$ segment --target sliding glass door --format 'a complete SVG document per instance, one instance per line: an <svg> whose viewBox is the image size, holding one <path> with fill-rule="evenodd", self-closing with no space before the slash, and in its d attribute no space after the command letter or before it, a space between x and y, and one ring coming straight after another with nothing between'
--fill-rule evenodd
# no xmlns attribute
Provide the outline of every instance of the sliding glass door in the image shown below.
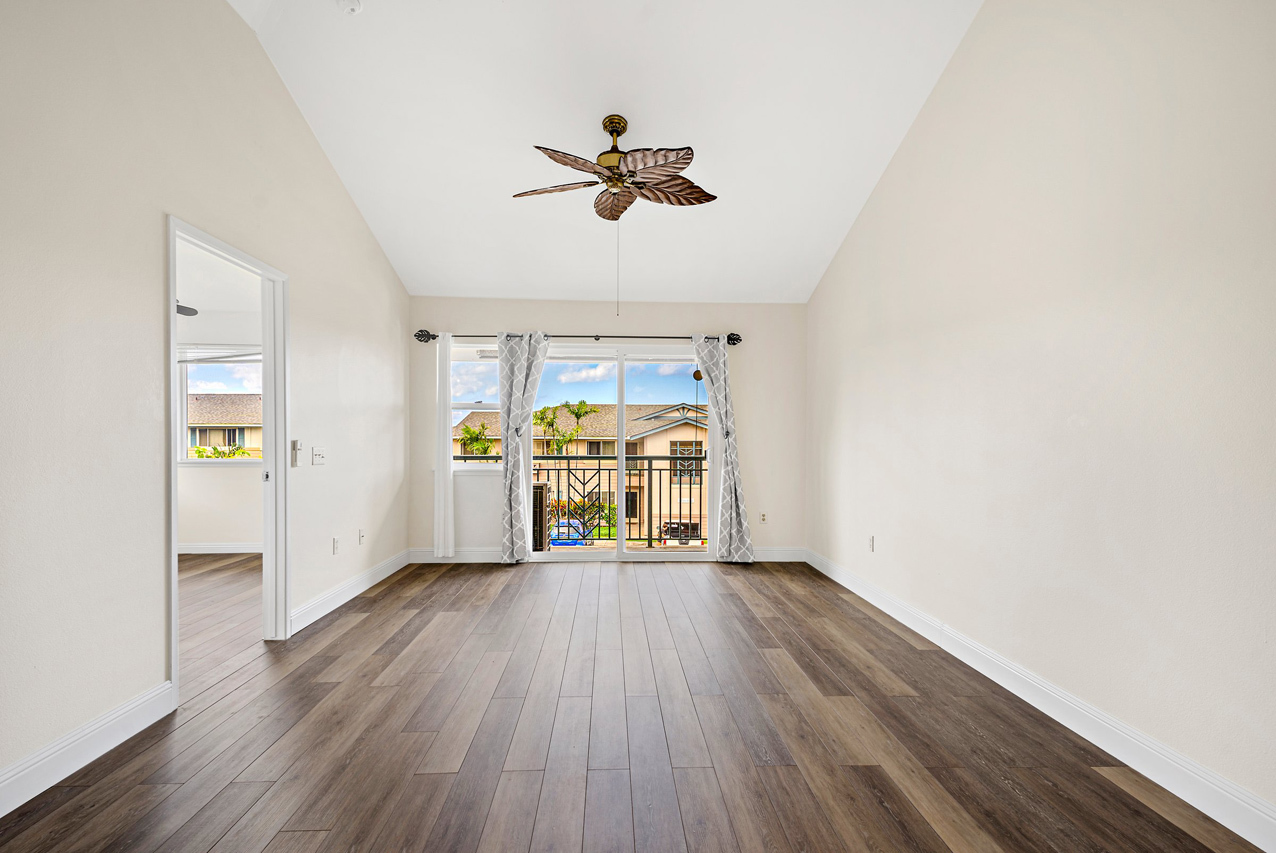
<svg viewBox="0 0 1276 853"><path fill-rule="evenodd" d="M531 484L534 551L581 559L613 557L617 552L618 506L620 485L616 453L618 412L622 410L618 385L618 357L615 353L571 354L551 349L538 391L533 418Z"/></svg>
<svg viewBox="0 0 1276 853"><path fill-rule="evenodd" d="M552 344L538 392L531 440L532 464L529 483L533 518L533 549L541 559L664 559L675 552L680 560L695 553L707 554L711 531L708 466L709 424L703 385L695 379L690 346L590 346Z"/></svg>
<svg viewBox="0 0 1276 853"><path fill-rule="evenodd" d="M708 540L708 417L702 385L693 378L695 367L688 356L680 360L668 355L626 359L625 374L625 550L633 554L684 553L706 553Z"/></svg>

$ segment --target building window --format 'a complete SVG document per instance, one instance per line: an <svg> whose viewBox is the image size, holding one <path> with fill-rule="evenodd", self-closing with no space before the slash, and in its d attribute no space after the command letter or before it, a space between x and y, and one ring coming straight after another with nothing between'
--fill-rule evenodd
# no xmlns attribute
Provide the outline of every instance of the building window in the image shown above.
<svg viewBox="0 0 1276 853"><path fill-rule="evenodd" d="M593 456L616 456L616 441L591 440L587 442L586 455Z"/></svg>
<svg viewBox="0 0 1276 853"><path fill-rule="evenodd" d="M639 492L635 491L626 491L625 518L639 518Z"/></svg>
<svg viewBox="0 0 1276 853"><path fill-rule="evenodd" d="M671 481L682 482L699 483L703 468L703 441L670 441L670 457L696 457L691 459L672 459L670 463Z"/></svg>

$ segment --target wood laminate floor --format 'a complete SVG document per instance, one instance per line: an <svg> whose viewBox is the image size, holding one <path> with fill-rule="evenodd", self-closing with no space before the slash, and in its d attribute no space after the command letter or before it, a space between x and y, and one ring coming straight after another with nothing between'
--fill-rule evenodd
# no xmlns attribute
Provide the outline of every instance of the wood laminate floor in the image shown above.
<svg viewBox="0 0 1276 853"><path fill-rule="evenodd" d="M262 562L260 554L179 555L179 637L180 703L197 695L223 678L266 652L269 646L262 638Z"/></svg>
<svg viewBox="0 0 1276 853"><path fill-rule="evenodd" d="M1253 847L803 564L723 565L684 563L410 566L283 643L261 643L250 632L251 558L200 559L182 573L183 683L180 709L0 821L0 847L7 851L499 851L954 851L1020 851L1173 853L1255 851Z"/></svg>

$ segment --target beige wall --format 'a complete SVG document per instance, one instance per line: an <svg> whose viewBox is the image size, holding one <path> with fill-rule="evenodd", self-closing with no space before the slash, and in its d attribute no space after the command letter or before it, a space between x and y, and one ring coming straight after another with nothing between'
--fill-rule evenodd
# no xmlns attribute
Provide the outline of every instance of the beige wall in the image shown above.
<svg viewBox="0 0 1276 853"><path fill-rule="evenodd" d="M1276 134L1276 3L987 1L808 305L808 538L814 550L1028 669L1265 798L1276 802L1276 649L1271 630L1276 591Z"/></svg>
<svg viewBox="0 0 1276 853"><path fill-rule="evenodd" d="M676 441L705 441L706 429L688 424L682 424L648 436L642 440L644 444L643 455L668 455L670 451L670 443ZM795 440L786 445L791 449L795 449L799 441ZM706 444L705 451L709 450Z"/></svg>
<svg viewBox="0 0 1276 853"><path fill-rule="evenodd" d="M294 603L301 604L406 547L406 293L253 34L224 0L140 1L124 3L47 2L0 4L0 282L4 305L0 317L0 530L0 768L29 755L57 738L163 682L167 676L167 349L166 214L172 213L291 275L292 426L295 437L327 447L327 466L294 469L293 516ZM97 425L92 443L81 436L86 412ZM331 555L331 537L343 536L342 555ZM355 544L359 526L369 531L365 546Z"/></svg>
<svg viewBox="0 0 1276 853"><path fill-rule="evenodd" d="M208 464L178 465L178 553L188 553L182 545L232 544L261 546L263 539L264 509L264 493L261 464Z"/></svg>
<svg viewBox="0 0 1276 853"><path fill-rule="evenodd" d="M730 365L743 479L755 545L762 547L800 547L803 543L803 454L800 421L805 391L804 307L796 304L759 304L625 303L617 319L614 303L411 297L411 328L471 333L531 329L568 334L682 334L736 331L744 336L744 344L730 348ZM409 538L414 548L432 548L436 379L435 344L414 343L410 350L412 448L412 481ZM455 493L458 547L496 547L499 543L499 509L489 525L479 525L461 517L463 502L474 496L474 506L492 507L495 493L482 482L471 482L486 475L466 475ZM768 525L758 525L758 512L768 512Z"/></svg>

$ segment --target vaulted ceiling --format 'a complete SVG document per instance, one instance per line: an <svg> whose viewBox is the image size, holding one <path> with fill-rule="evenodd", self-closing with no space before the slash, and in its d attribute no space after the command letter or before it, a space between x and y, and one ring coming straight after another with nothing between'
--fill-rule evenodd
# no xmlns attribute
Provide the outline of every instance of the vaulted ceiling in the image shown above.
<svg viewBox="0 0 1276 853"><path fill-rule="evenodd" d="M410 292L429 295L608 300L614 297L619 252L622 297L634 301L802 302L813 290L974 16L980 0L702 0L504 2L500 0L363 0L361 13L349 17L334 0L230 0L255 30L342 179ZM610 144L599 123L610 112L630 121L621 148L694 146L696 158L685 174L719 198L699 207L675 208L638 201L617 224L599 219L592 210L593 190L513 200L515 192L580 179L533 149L538 144L593 158Z"/></svg>

